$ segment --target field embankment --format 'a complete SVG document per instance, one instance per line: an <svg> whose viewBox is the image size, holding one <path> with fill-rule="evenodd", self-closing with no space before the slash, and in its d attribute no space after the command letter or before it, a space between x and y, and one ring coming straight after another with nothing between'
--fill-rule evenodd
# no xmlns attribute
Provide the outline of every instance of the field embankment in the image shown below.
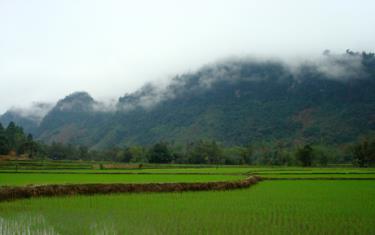
<svg viewBox="0 0 375 235"><path fill-rule="evenodd" d="M83 184L61 185L24 186L22 187L0 187L0 201L20 199L45 196L83 195L102 194L125 193L156 192L170 192L193 191L220 190L225 190L243 188L248 187L258 182L260 178L252 176L242 180L215 182L193 183L160 183L138 184Z"/></svg>

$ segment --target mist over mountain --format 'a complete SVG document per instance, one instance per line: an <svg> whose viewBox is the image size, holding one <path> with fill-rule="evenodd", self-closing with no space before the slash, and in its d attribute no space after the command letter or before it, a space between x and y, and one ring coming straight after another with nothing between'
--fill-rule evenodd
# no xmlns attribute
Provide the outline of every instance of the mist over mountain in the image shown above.
<svg viewBox="0 0 375 235"><path fill-rule="evenodd" d="M21 115L21 111L15 112L11 110L0 117L2 124L14 121L46 143L60 142L84 145L96 148L137 144L148 145L162 140L177 143L182 143L202 139L214 139L226 145L268 141L283 141L290 144L303 143L322 143L339 144L351 142L375 130L375 59L373 53L357 53L348 50L345 54L338 55L325 51L323 57L301 61L287 61L271 59L232 58L204 66L196 71L175 76L169 83L161 85L154 83L147 84L135 92L123 95L115 104L107 104L94 100L87 92L76 92L62 99L45 113L41 112L38 120L36 113Z"/></svg>
<svg viewBox="0 0 375 235"><path fill-rule="evenodd" d="M38 127L40 123L48 112L53 108L54 104L52 103L33 103L30 107L24 108L20 108L14 107L10 109L2 115L0 117L0 122L4 125L8 125L12 121L18 124L23 127L26 132L34 134L37 132Z"/></svg>

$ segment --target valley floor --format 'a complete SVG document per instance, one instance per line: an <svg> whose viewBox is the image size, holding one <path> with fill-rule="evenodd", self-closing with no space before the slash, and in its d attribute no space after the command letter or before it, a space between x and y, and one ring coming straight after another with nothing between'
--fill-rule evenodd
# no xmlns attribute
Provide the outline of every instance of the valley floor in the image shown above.
<svg viewBox="0 0 375 235"><path fill-rule="evenodd" d="M147 169L119 170L100 170L78 169L52 170L41 169L27 170L1 169L0 174L0 190L4 185L19 186L31 184L123 183L232 181L245 178L249 175L260 175L266 179L249 188L226 191L187 192L169 193L143 193L79 196L49 197L27 199L5 202L0 202L0 234L138 234L375 234L375 169L341 168L259 167L192 167L182 168L161 166Z"/></svg>

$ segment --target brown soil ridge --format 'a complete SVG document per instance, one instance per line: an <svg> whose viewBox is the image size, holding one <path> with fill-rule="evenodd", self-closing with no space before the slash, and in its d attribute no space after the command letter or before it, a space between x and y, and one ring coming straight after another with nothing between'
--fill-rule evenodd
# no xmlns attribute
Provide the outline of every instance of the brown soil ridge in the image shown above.
<svg viewBox="0 0 375 235"><path fill-rule="evenodd" d="M375 178L371 178L357 177L344 178L336 177L313 177L307 178L309 177L303 178L304 177L298 178L289 178L279 177L281 178L275 177L262 177L262 180L338 180L336 181L345 180L375 180Z"/></svg>
<svg viewBox="0 0 375 235"><path fill-rule="evenodd" d="M220 175L218 176L225 175L231 175L235 176L242 175L246 176L249 174L245 172L243 173L221 173L199 172L104 172L79 172L67 171L63 172L55 171L57 172L49 171L26 171L22 170L14 171L16 170L10 171L1 171L0 169L0 174L25 174L23 173L32 174L79 174L83 175L87 174L102 175L121 175L119 174L126 175Z"/></svg>
<svg viewBox="0 0 375 235"><path fill-rule="evenodd" d="M194 191L225 190L237 189L250 187L252 185L257 183L262 178L254 176L252 176L243 180L233 181L212 182L198 183L159 183L137 184L78 184L56 185L27 186L15 187L0 187L0 202L5 201L38 197L66 196L71 195L84 195L103 194L126 193L157 192L171 192Z"/></svg>

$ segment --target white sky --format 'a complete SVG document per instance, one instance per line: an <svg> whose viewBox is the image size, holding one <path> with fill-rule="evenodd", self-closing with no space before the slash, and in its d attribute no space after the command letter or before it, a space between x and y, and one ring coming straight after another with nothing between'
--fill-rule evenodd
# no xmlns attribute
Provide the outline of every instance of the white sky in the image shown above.
<svg viewBox="0 0 375 235"><path fill-rule="evenodd" d="M258 55L291 56L317 54L328 48L339 54L347 49L375 51L375 0L229 0L225 1L215 0L156 0L119 1L111 0L0 0L0 113L12 106L25 106L34 101L55 101L75 91L85 90L98 99L115 98L138 88L146 82L169 77L175 74L193 70L202 65L229 56Z"/></svg>

